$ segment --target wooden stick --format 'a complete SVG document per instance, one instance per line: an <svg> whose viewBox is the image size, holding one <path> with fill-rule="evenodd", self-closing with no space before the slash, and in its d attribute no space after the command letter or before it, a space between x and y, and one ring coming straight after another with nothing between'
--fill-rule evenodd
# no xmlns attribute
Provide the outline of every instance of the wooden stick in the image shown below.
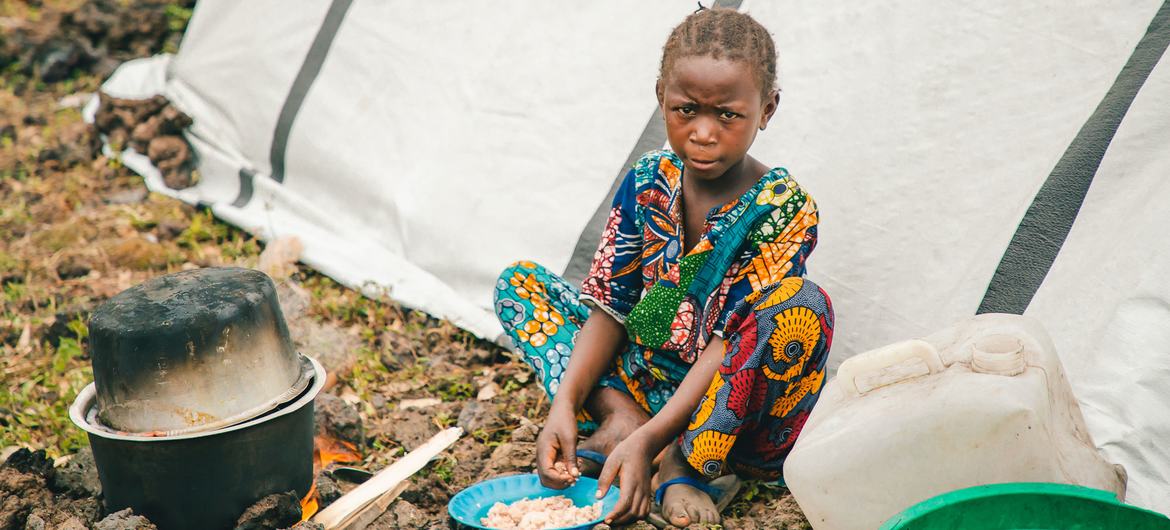
<svg viewBox="0 0 1170 530"><path fill-rule="evenodd" d="M327 530L361 530L380 515L406 486L406 480L423 468L433 458L456 442L463 433L463 428L453 427L438 433L429 440L348 493L314 516L313 521L323 524Z"/></svg>

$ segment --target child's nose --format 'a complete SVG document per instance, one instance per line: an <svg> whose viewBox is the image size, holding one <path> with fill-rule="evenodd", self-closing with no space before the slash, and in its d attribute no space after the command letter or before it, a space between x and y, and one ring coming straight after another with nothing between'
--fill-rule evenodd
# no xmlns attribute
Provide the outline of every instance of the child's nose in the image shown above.
<svg viewBox="0 0 1170 530"><path fill-rule="evenodd" d="M716 127L712 120L704 117L700 117L693 122L694 124L691 135L690 140L694 143L701 145L708 145L716 143Z"/></svg>

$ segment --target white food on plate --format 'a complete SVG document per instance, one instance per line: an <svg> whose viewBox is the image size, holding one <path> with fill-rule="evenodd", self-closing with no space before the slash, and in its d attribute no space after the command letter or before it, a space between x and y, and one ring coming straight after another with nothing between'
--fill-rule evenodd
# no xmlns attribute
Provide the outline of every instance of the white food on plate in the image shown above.
<svg viewBox="0 0 1170 530"><path fill-rule="evenodd" d="M532 499L522 499L509 504L498 502L490 508L487 517L481 518L481 525L498 530L544 530L582 525L600 517L602 503L599 501L591 505L582 507L575 506L571 500L562 495Z"/></svg>

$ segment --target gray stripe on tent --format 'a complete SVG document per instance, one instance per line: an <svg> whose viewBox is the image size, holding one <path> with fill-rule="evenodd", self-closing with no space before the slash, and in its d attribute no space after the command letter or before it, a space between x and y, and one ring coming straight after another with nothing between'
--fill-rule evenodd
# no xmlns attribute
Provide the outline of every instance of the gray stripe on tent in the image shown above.
<svg viewBox="0 0 1170 530"><path fill-rule="evenodd" d="M287 145L293 124L310 88L319 74L329 50L344 18L353 0L333 0L294 80L278 117L270 149L271 178L283 183ZM232 204L237 207L243 207L248 203L252 191L251 174L246 185L243 179L243 170L241 170L241 185L240 194Z"/></svg>
<svg viewBox="0 0 1170 530"><path fill-rule="evenodd" d="M232 206L239 208L244 207L251 200L254 190L253 180L256 173L248 168L241 168L238 173L240 184L240 189L237 198L233 201Z"/></svg>
<svg viewBox="0 0 1170 530"><path fill-rule="evenodd" d="M291 87L278 119L270 151L271 177L278 182L282 182L284 178L285 160L287 145L292 126L310 88L319 74L335 36L353 0L334 0L331 5L320 28L311 45L303 63Z"/></svg>
<svg viewBox="0 0 1170 530"><path fill-rule="evenodd" d="M585 278L600 240L603 227L608 218L612 202L624 176L641 155L648 151L661 148L667 141L661 108L656 107L647 123L617 175L607 195L600 203L579 236L563 275L571 285L580 285ZM743 0L716 0L714 7L737 9L741 6Z"/></svg>
<svg viewBox="0 0 1170 530"><path fill-rule="evenodd" d="M1006 250L978 309L979 314L992 312L1022 314L1026 310L1054 262L1071 228L1108 147L1136 95L1170 43L1170 0L1167 0L1155 15L1147 30L1108 92L1058 162L1030 205Z"/></svg>

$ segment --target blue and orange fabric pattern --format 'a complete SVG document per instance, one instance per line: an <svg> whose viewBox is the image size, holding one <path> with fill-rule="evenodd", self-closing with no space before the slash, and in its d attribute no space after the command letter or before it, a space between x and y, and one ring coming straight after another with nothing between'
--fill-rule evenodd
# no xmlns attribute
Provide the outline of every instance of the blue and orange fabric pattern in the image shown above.
<svg viewBox="0 0 1170 530"><path fill-rule="evenodd" d="M538 264L520 261L503 272L496 286L496 310L517 351L535 368L550 396L554 395L571 353L576 334L592 309L601 309L626 326L630 340L599 384L625 392L652 415L663 407L714 334L725 338L725 361L680 441L693 467L712 478L723 472L730 456L736 471L762 478L779 478L779 468L819 392L833 328L832 308L823 290L803 278L806 259L816 245L818 214L815 203L783 168L772 169L742 196L707 213L705 229L695 248L683 250L682 163L670 150L644 154L625 177L615 198L589 273L580 291ZM593 427L589 417L581 416L583 430Z"/></svg>

